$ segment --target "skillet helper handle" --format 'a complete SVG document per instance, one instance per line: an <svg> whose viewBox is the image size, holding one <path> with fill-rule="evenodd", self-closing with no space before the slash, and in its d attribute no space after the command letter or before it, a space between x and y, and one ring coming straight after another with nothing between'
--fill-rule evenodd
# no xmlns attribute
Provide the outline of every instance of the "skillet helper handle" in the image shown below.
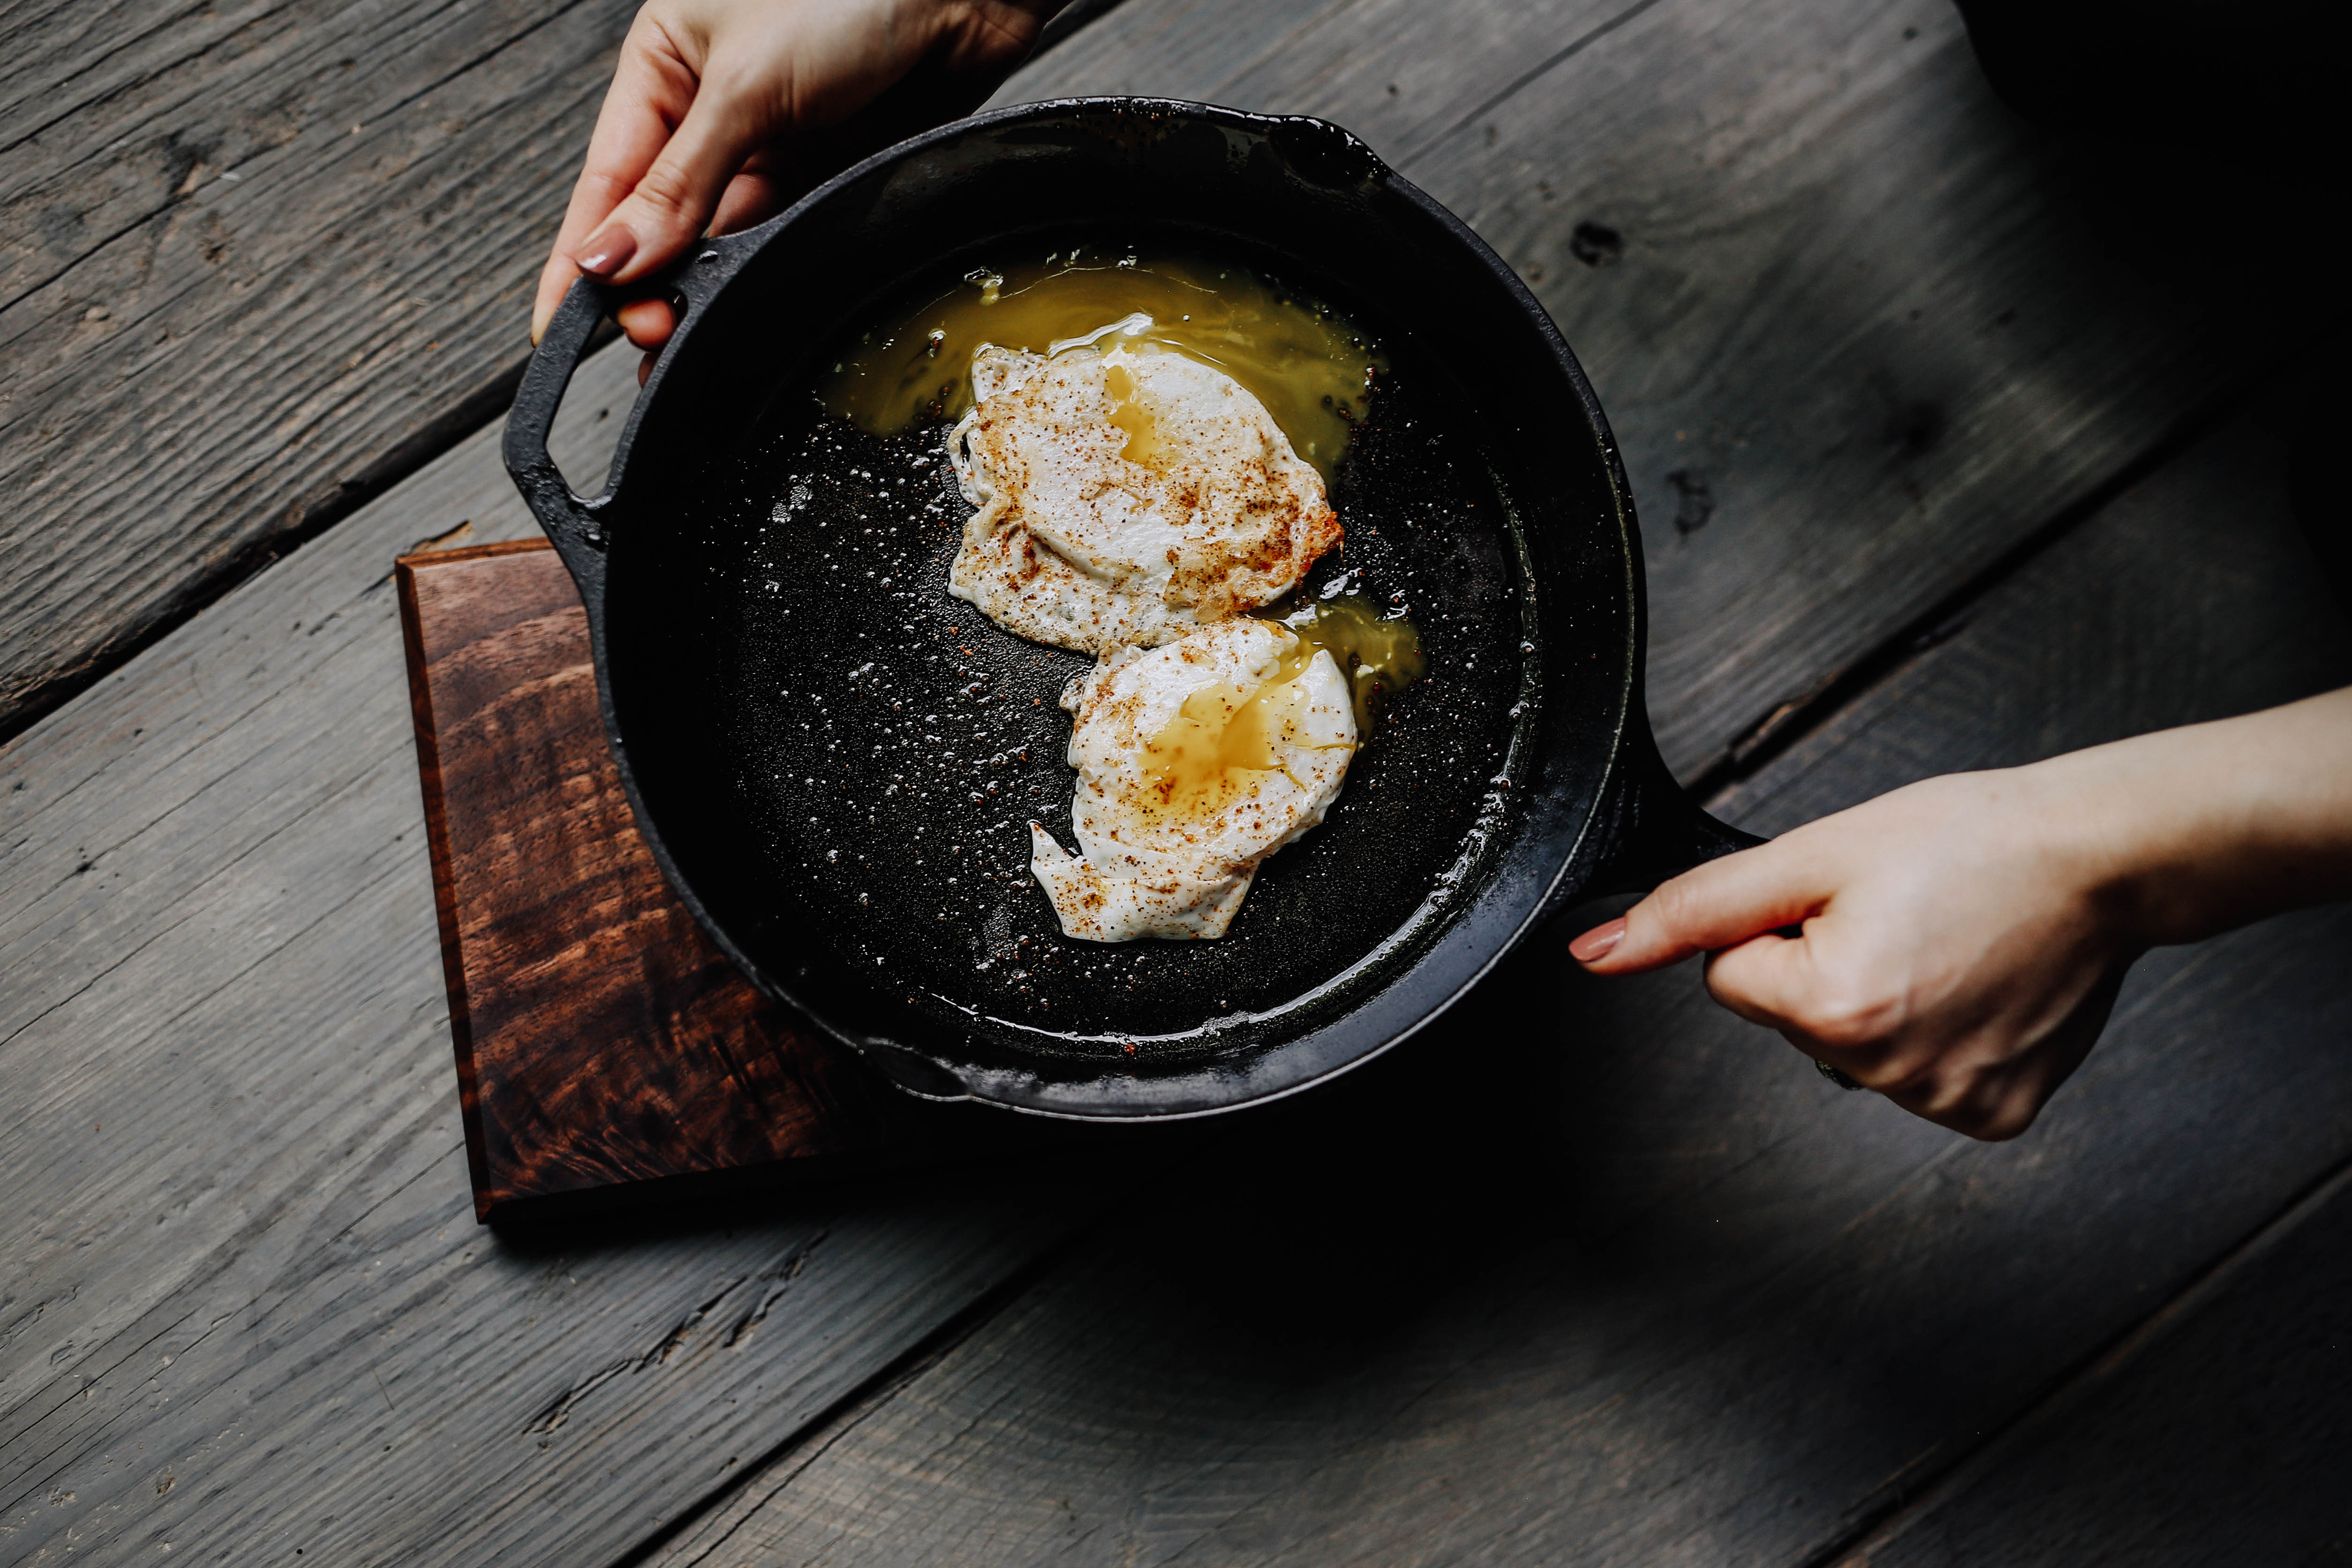
<svg viewBox="0 0 2352 1568"><path fill-rule="evenodd" d="M583 279L573 282L527 365L505 428L502 457L529 508L577 579L602 580L606 536L600 513L611 500L611 491L592 500L576 496L549 451L549 437L569 384L585 355L606 310L600 289Z"/></svg>
<svg viewBox="0 0 2352 1568"><path fill-rule="evenodd" d="M1618 800L1612 839L1580 897L1647 892L1662 882L1700 864L1762 845L1767 839L1719 821L1697 806L1668 771L1645 724L1628 739L1631 749L1623 788Z"/></svg>

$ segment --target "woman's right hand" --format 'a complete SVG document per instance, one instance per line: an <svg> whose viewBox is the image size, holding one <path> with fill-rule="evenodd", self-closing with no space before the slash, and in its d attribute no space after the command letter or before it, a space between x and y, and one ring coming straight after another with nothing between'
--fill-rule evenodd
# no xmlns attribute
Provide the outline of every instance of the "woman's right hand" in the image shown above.
<svg viewBox="0 0 2352 1568"><path fill-rule="evenodd" d="M1980 1139L2021 1133L2095 1042L2126 966L2149 946L2194 941L2289 908L2352 896L2352 688L2257 714L2133 738L2016 768L1924 780L1675 878L1619 919L1579 936L1570 951L1594 973L1632 973L1707 953L1707 988L1724 1005L1920 1116Z"/></svg>
<svg viewBox="0 0 2352 1568"><path fill-rule="evenodd" d="M650 0L632 23L558 237L540 279L530 334L536 342L577 275L623 288L660 273L705 235L756 225L855 158L972 109L1026 56L1059 0ZM651 352L667 342L676 324L667 300L646 298L622 307L618 321L635 344Z"/></svg>
<svg viewBox="0 0 2352 1568"><path fill-rule="evenodd" d="M1706 987L1721 1005L1916 1114L1977 1138L2002 1139L2022 1131L2096 1040L2125 970L2147 943L2118 913L2114 858L2095 826L2105 803L2098 787L2072 788L2064 768L2032 767L1928 779L1796 829L1768 844L1702 866L1663 885L1622 918L1578 938L1570 952L1596 973L1632 973L1706 953Z"/></svg>

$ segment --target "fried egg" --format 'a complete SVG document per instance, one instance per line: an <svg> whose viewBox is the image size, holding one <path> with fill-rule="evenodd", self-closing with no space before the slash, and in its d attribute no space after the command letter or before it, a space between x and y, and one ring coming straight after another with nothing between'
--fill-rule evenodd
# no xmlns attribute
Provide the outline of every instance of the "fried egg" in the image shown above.
<svg viewBox="0 0 2352 1568"><path fill-rule="evenodd" d="M1022 637L1097 655L1120 647L1152 647L1265 605L1287 591L1343 534L1317 470L1299 458L1258 398L1221 369L1144 339L1151 320L1138 313L1047 355L984 343L972 356L973 406L947 439L961 492L973 510L949 576L949 591Z"/></svg>
<svg viewBox="0 0 2352 1568"><path fill-rule="evenodd" d="M1067 761L1078 773L1072 814L1079 854L1072 856L1034 821L1032 868L1069 938L1110 942L1143 937L1215 938L1226 932L1262 861L1318 825L1338 795L1358 741L1349 684L1330 655L1270 621L1244 618L1202 627L1154 649L1118 648L1072 681L1062 701L1076 716Z"/></svg>

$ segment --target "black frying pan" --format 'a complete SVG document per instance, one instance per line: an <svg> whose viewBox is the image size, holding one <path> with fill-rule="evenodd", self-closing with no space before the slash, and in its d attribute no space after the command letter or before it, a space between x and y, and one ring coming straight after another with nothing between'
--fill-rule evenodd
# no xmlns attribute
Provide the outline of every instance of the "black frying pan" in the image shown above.
<svg viewBox="0 0 2352 1568"><path fill-rule="evenodd" d="M562 393L609 300L583 283L567 297L527 372L505 438L509 468L577 582L588 613L608 737L644 833L677 892L743 971L919 1093L1080 1118L1148 1119L1215 1112L1304 1088L1375 1056L1442 1012L1549 914L1591 893L1630 889L1755 841L1697 811L1660 763L1643 706L1643 575L1632 499L1606 421L1575 360L1538 302L1476 236L1334 125L1179 102L1108 97L1042 102L966 120L877 154L757 229L705 243L672 280L682 318L626 424L604 496L575 497L546 453ZM1323 827L1267 862L1231 932L1217 942L1076 943L1064 939L1026 868L1031 817L1069 844L1068 721L1053 699L1083 658L1020 642L943 591L962 517L936 426L882 439L820 416L811 387L849 333L963 269L1083 241L1230 257L1347 313L1380 338L1392 361L1333 483L1349 542L1302 589L1318 594L1334 575L1412 613L1430 657L1429 678L1394 696Z"/></svg>

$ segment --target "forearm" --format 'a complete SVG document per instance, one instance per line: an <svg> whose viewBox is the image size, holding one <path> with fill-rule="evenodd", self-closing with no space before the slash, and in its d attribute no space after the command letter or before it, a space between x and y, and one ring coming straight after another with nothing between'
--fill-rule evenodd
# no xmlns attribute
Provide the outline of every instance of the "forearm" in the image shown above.
<svg viewBox="0 0 2352 1568"><path fill-rule="evenodd" d="M2030 769L2056 821L2086 857L2086 879L2105 909L2135 939L2150 945L2194 941L2291 908L2352 896L2352 688L2242 717L2147 735L2053 759Z"/></svg>

